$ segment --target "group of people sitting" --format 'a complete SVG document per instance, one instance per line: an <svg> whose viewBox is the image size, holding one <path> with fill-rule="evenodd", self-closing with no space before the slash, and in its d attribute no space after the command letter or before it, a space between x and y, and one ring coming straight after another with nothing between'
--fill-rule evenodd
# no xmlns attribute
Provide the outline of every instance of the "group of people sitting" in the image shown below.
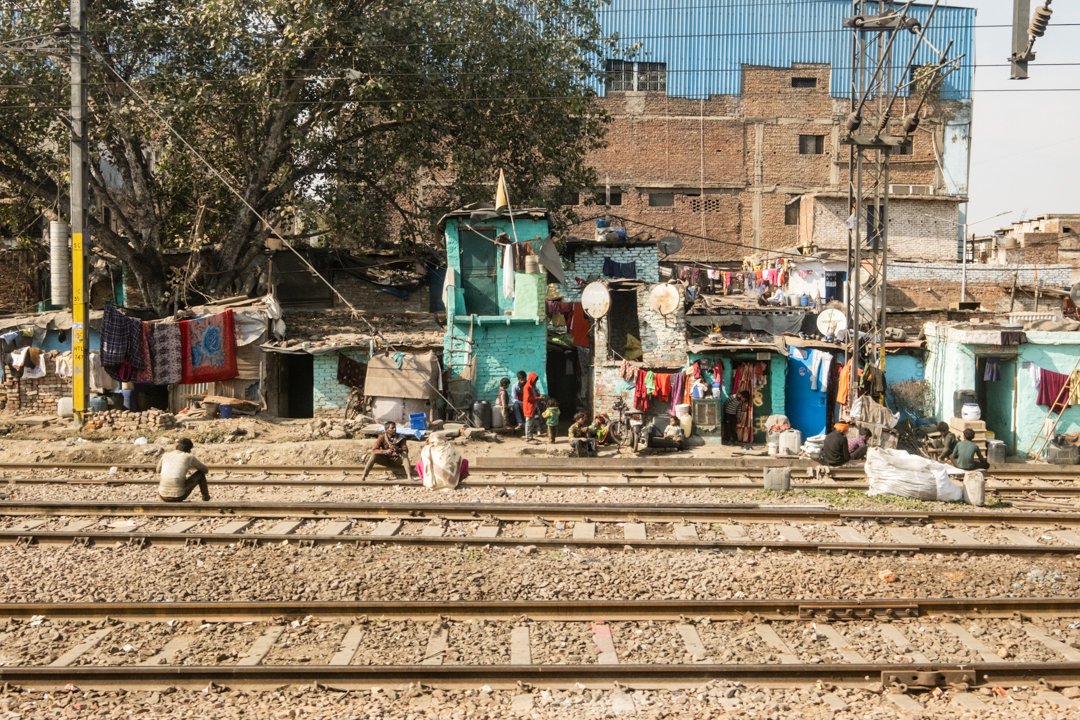
<svg viewBox="0 0 1080 720"><path fill-rule="evenodd" d="M834 425L833 431L827 434L823 442L821 460L823 464L834 467L842 465L850 461L864 459L866 454L872 434L871 429L864 427L860 428L858 434L853 438L848 437L849 423L839 422Z"/></svg>
<svg viewBox="0 0 1080 720"><path fill-rule="evenodd" d="M576 457L596 457L598 447L611 444L614 440L610 432L610 422L605 414L597 414L592 423L588 422L585 413L577 412L568 430L570 445L570 455ZM646 439L648 447L681 450L685 449L687 442L685 433L677 418L672 416L662 431L651 425L651 429Z"/></svg>
<svg viewBox="0 0 1080 720"><path fill-rule="evenodd" d="M974 441L974 431L966 428L962 434L962 440L952 433L947 423L942 422L936 427L942 436L941 447L934 457L940 462L950 463L964 471L989 469L989 464L978 445ZM849 423L839 422L834 425L833 431L826 435L822 446L821 462L826 465L835 467L851 461L864 459L872 436L871 430L866 427L859 428L858 434L852 438L848 436Z"/></svg>

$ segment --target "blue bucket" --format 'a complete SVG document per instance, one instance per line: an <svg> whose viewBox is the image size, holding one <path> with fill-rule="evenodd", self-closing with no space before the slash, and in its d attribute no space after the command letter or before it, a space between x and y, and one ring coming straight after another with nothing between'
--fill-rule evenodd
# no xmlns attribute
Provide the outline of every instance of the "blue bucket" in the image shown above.
<svg viewBox="0 0 1080 720"><path fill-rule="evenodd" d="M220 404L218 410L220 419L229 419L233 417L233 412L231 404Z"/></svg>
<svg viewBox="0 0 1080 720"><path fill-rule="evenodd" d="M410 421L410 427L416 430L427 430L427 417L426 413L412 413L409 415Z"/></svg>

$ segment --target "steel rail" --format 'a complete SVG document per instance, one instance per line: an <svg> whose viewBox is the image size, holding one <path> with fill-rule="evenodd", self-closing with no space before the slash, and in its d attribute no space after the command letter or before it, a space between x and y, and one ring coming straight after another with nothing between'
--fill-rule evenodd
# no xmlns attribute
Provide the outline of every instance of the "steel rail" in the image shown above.
<svg viewBox="0 0 1080 720"><path fill-rule="evenodd" d="M179 686L202 687L211 682L231 687L242 686L272 687L281 685L318 683L337 688L363 687L413 683L473 687L481 683L502 688L524 683L544 685L608 685L617 682L638 687L682 685L720 680L738 681L763 686L788 686L827 682L860 687L877 686L887 678L947 675L963 679L965 685L1022 685L1042 681L1073 685L1080 677L1080 662L995 662L971 664L901 664L879 663L839 664L638 664L466 665L380 665L314 666L307 665L203 666L155 665L149 666L76 666L56 667L28 666L0 667L0 681L27 687L59 688L71 683L81 687L146 687Z"/></svg>
<svg viewBox="0 0 1080 720"><path fill-rule="evenodd" d="M311 616L318 619L351 619L357 617L427 621L441 619L469 619L512 620L524 617L534 620L578 622L607 621L678 621L688 618L734 619L744 620L749 616L789 620L822 618L860 620L911 618L937 614L971 617L1011 617L1018 612L1028 616L1080 617L1080 599L1072 597L1046 598L992 598L878 598L854 600L832 599L651 600L367 601L236 601L0 603L0 618L30 619L37 616L69 620L97 620L108 618L125 621L192 620L245 622L255 620L285 619Z"/></svg>
<svg viewBox="0 0 1080 720"><path fill-rule="evenodd" d="M762 550L784 552L811 552L841 554L864 553L889 555L930 554L955 555L1057 556L1080 554L1080 545L1021 545L922 543L916 544L795 541L739 540L735 541L652 538L577 538L395 535L263 534L153 532L41 531L34 529L0 530L0 543L26 546L50 544L70 545L125 544L136 547L155 545L286 545L294 542L302 546L331 546L404 545L435 547L471 546L520 548L525 546L557 548L572 547L614 549L640 548L715 551Z"/></svg>
<svg viewBox="0 0 1080 720"><path fill-rule="evenodd" d="M173 516L325 519L331 517L414 520L435 519L474 521L491 519L503 521L560 520L611 522L634 521L658 523L669 522L719 522L727 520L767 521L789 520L831 522L870 522L890 524L928 524L938 522L975 525L996 524L1030 525L1035 524L1080 525L1080 512L947 510L913 511L838 509L815 505L705 504L608 504L516 503L306 503L266 501L246 502L190 502L182 504L165 502L61 501L0 501L0 516Z"/></svg>
<svg viewBox="0 0 1080 720"><path fill-rule="evenodd" d="M759 472L768 467L791 467L794 477L810 477L812 468L821 467L816 463L803 459L755 458L753 462L728 458L680 459L676 458L592 459L585 463L575 462L570 458L526 458L480 458L470 465L470 473L479 475L532 473L563 476L594 475L625 475L629 478L703 476L736 476ZM364 464L311 465L206 463L211 471L248 474L323 475L360 474L364 469ZM40 461L31 463L0 463L0 471L55 469L91 471L107 471L114 467L119 471L153 472L156 466L151 463L89 463ZM992 477L1016 479L1048 477L1071 481L1080 478L1080 466L1018 465L997 465L987 472ZM858 466L843 466L829 470L834 477L863 478L863 469Z"/></svg>

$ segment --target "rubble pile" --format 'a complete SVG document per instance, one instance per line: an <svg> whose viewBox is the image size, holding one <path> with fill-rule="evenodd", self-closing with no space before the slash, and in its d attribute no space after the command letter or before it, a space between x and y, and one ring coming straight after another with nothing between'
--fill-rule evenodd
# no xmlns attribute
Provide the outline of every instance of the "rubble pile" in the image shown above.
<svg viewBox="0 0 1080 720"><path fill-rule="evenodd" d="M90 430L106 429L118 432L147 432L155 430L171 428L176 425L176 417L171 413L154 408L143 412L132 412L124 410L111 410L93 413L86 422L85 430Z"/></svg>

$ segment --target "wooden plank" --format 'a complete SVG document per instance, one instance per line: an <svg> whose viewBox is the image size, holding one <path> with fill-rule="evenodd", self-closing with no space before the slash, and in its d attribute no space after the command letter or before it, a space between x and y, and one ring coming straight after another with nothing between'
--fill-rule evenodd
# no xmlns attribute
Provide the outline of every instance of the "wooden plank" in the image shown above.
<svg viewBox="0 0 1080 720"><path fill-rule="evenodd" d="M194 641L194 637L183 635L170 639L157 653L138 664L145 666L151 666L165 664L177 664L177 656L186 651Z"/></svg>
<svg viewBox="0 0 1080 720"><path fill-rule="evenodd" d="M254 519L243 519L229 522L212 530L211 533L223 535L226 534L235 534L242 531L254 523Z"/></svg>
<svg viewBox="0 0 1080 720"><path fill-rule="evenodd" d="M377 537L391 537L397 534L403 524L401 520L395 519L388 519L381 522L372 530L371 535Z"/></svg>
<svg viewBox="0 0 1080 720"><path fill-rule="evenodd" d="M1006 529L1002 529L995 531L1006 538L1012 544L1025 547L1039 546L1040 544L1037 539L1030 537L1020 530Z"/></svg>
<svg viewBox="0 0 1080 720"><path fill-rule="evenodd" d="M526 625L514 627L511 632L510 647L511 660L510 661L512 665L532 665L532 660L531 649L530 628Z"/></svg>
<svg viewBox="0 0 1080 720"><path fill-rule="evenodd" d="M936 528L939 532L953 543L961 545L981 545L982 543L965 531L953 528Z"/></svg>
<svg viewBox="0 0 1080 720"><path fill-rule="evenodd" d="M494 538L498 537L500 530L500 524L481 524L476 530L473 537L480 538Z"/></svg>
<svg viewBox="0 0 1080 720"><path fill-rule="evenodd" d="M182 534L187 532L200 523L202 520L190 520L188 521L181 521L165 528L162 532L168 534Z"/></svg>
<svg viewBox="0 0 1080 720"><path fill-rule="evenodd" d="M694 626L686 623L681 623L676 626L677 630L682 638L687 652L695 662L712 663L713 661L709 656L704 644Z"/></svg>
<svg viewBox="0 0 1080 720"><path fill-rule="evenodd" d="M277 523L264 533L270 535L287 535L291 534L299 527L303 524L303 520L288 520Z"/></svg>
<svg viewBox="0 0 1080 720"><path fill-rule="evenodd" d="M341 521L334 521L327 523L325 527L321 530L319 534L325 536L334 536L342 534L352 526L352 521L343 520Z"/></svg>
<svg viewBox="0 0 1080 720"><path fill-rule="evenodd" d="M806 538L796 527L779 524L774 527L784 542L797 542L799 543L806 542Z"/></svg>
<svg viewBox="0 0 1080 720"><path fill-rule="evenodd" d="M800 660L793 650L789 646L786 641L781 638L771 626L766 624L759 624L755 626L755 630L762 640L776 650L781 664L799 664Z"/></svg>
<svg viewBox="0 0 1080 720"><path fill-rule="evenodd" d="M728 541L733 542L749 542L750 538L745 529L741 526L736 525L722 524L721 529Z"/></svg>
<svg viewBox="0 0 1080 720"><path fill-rule="evenodd" d="M1080 708L1080 703L1076 700L1068 698L1061 694L1055 691L1042 691L1037 694L1035 698L1040 699L1049 704L1066 709L1073 709Z"/></svg>
<svg viewBox="0 0 1080 720"><path fill-rule="evenodd" d="M914 651L910 641L896 625L878 623L876 627L884 639L893 645L900 654L909 656L914 663L925 664L930 664L929 659L921 653Z"/></svg>
<svg viewBox="0 0 1080 720"><path fill-rule="evenodd" d="M675 523L673 527L675 539L681 541L695 542L699 540L696 524Z"/></svg>
<svg viewBox="0 0 1080 720"><path fill-rule="evenodd" d="M66 651L50 664L51 667L65 667L69 666L78 658L86 652L93 648L112 632L113 627L106 627L95 632L84 641Z"/></svg>
<svg viewBox="0 0 1080 720"><path fill-rule="evenodd" d="M868 661L854 648L853 644L830 624L818 622L815 625L817 632L825 636L828 641L847 663L864 664Z"/></svg>
<svg viewBox="0 0 1080 720"><path fill-rule="evenodd" d="M424 657L420 663L424 665L442 665L448 645L448 639L449 633L447 627L441 623L437 623L433 626Z"/></svg>
<svg viewBox="0 0 1080 720"><path fill-rule="evenodd" d="M602 622L597 622L592 625L592 632L594 641L598 655L597 660L598 664L605 665L612 665L619 664L619 660L615 648L610 626Z"/></svg>
<svg viewBox="0 0 1080 720"><path fill-rule="evenodd" d="M445 528L442 522L433 520L425 524L421 532L421 536L426 537L440 537L444 534Z"/></svg>
<svg viewBox="0 0 1080 720"><path fill-rule="evenodd" d="M574 524L573 537L576 540L590 540L595 538L596 532L596 524L589 522L578 522Z"/></svg>
<svg viewBox="0 0 1080 720"><path fill-rule="evenodd" d="M943 623L942 628L959 638L964 645L976 653L981 656L982 660L989 662L1000 662L1001 660L997 653L978 638L973 635L966 629L955 623Z"/></svg>
<svg viewBox="0 0 1080 720"><path fill-rule="evenodd" d="M905 694L897 693L886 693L885 695L897 708L906 713L914 715L923 715L926 711L925 707L911 697Z"/></svg>
<svg viewBox="0 0 1080 720"><path fill-rule="evenodd" d="M854 528L846 526L834 526L832 529L842 542L854 544L868 544L872 541L861 532Z"/></svg>
<svg viewBox="0 0 1080 720"><path fill-rule="evenodd" d="M1065 658L1066 661L1075 662L1080 662L1080 651L1072 646L1053 637L1044 630L1026 623L1023 627L1028 636Z"/></svg>
<svg viewBox="0 0 1080 720"><path fill-rule="evenodd" d="M985 703L976 695L969 692L959 692L952 696L951 704L960 709L978 711L985 711L989 710L989 706Z"/></svg>
<svg viewBox="0 0 1080 720"><path fill-rule="evenodd" d="M887 531L897 543L907 546L920 546L926 541L920 537L912 530L906 527L888 527Z"/></svg>
<svg viewBox="0 0 1080 720"><path fill-rule="evenodd" d="M285 626L273 626L266 629L260 637L255 640L248 650L245 656L241 657L236 664L239 666L254 666L259 665L285 630Z"/></svg>
<svg viewBox="0 0 1080 720"><path fill-rule="evenodd" d="M338 649L330 659L329 665L334 666L345 666L350 664L364 637L366 629L363 625L351 625L339 645Z"/></svg>
<svg viewBox="0 0 1080 720"><path fill-rule="evenodd" d="M623 531L625 540L632 541L638 540L642 541L647 539L646 527L644 523L622 523Z"/></svg>

